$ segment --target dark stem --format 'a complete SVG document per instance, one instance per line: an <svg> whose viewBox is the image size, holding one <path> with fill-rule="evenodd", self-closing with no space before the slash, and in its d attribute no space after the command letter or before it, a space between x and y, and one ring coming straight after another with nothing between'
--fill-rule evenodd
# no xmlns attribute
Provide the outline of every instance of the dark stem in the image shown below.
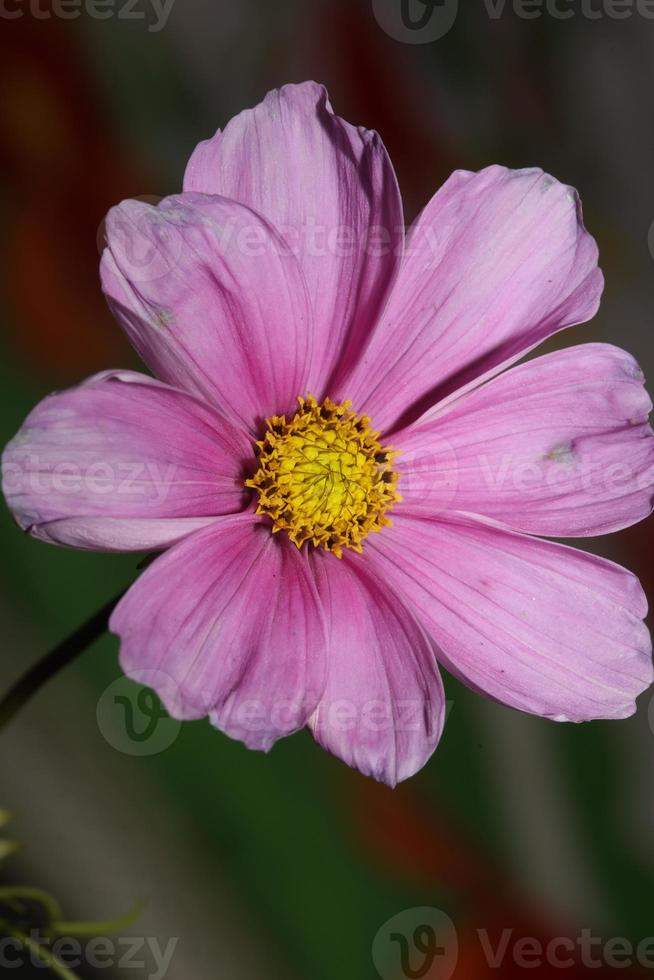
<svg viewBox="0 0 654 980"><path fill-rule="evenodd" d="M0 729L5 728L21 709L50 679L82 653L107 630L111 614L123 595L123 593L100 610L74 633L55 648L28 671L0 701Z"/></svg>

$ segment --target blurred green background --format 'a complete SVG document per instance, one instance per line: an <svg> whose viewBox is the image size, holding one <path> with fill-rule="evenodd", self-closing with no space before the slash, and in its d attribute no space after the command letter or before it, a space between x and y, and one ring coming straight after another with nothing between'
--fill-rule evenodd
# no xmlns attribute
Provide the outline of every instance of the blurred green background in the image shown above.
<svg viewBox="0 0 654 980"><path fill-rule="evenodd" d="M119 676L116 639L107 637L47 687L0 738L0 804L16 811L10 834L23 840L22 852L2 866L4 880L47 886L62 900L69 918L107 918L145 898L147 909L130 934L179 941L167 976L176 980L364 980L377 976L371 955L372 940L388 918L421 905L442 909L454 921L459 939L458 980L499 975L485 962L476 930L487 929L496 945L504 928L520 937L578 936L584 927L607 939L625 936L635 943L654 934L654 741L645 694L638 715L626 722L567 727L520 715L476 697L447 677L450 716L441 746L423 773L393 792L366 780L322 752L306 734L284 740L267 756L249 752L203 723L161 729L150 754L134 755L105 694ZM638 16L589 18L573 3L574 17L522 19L509 4L493 19L482 0L465 0L449 33L432 43L408 44L389 35L375 15L372 0L176 0L164 26L145 0L128 16L91 17L63 19L47 0L13 1L0 12L0 181L2 306L0 444L9 440L39 397L105 368L135 366L134 356L104 306L98 283L98 245L104 213L121 198L177 192L190 150L233 115L282 83L312 78L326 83L339 115L380 131L398 171L410 219L454 168L477 169L491 163L540 166L581 190L587 225L599 242L607 288L601 314L592 324L569 331L557 344L606 339L629 348L654 377L654 281L648 235L654 212L654 21ZM1 682L5 688L41 654L136 577L136 559L68 552L32 542L18 532L4 507L0 515ZM653 596L652 521L609 539L583 544L636 569ZM79 976L149 976L151 962L140 969L118 964L109 972L80 967ZM578 963L568 976L613 974ZM503 979L525 972L508 960L499 972ZM562 971L542 966L531 976L554 976ZM437 962L427 977L445 977Z"/></svg>

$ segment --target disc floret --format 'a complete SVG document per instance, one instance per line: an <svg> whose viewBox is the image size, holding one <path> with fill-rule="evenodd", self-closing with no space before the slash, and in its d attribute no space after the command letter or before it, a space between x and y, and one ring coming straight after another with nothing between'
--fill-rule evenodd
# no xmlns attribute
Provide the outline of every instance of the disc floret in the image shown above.
<svg viewBox="0 0 654 980"><path fill-rule="evenodd" d="M299 409L289 421L283 416L275 416L267 420L267 430L262 440L255 445L260 465L253 478L246 481L246 486L259 491L257 513L271 518L274 533L284 530L299 549L305 542L332 552L340 559L346 547L360 553L363 541L369 533L379 531L392 522L385 515L401 498L396 490L398 475L393 469L393 461L398 454L379 442L380 433L372 430L370 417L353 412L349 400L337 405L328 398L320 404L310 395L306 398L298 397Z"/></svg>

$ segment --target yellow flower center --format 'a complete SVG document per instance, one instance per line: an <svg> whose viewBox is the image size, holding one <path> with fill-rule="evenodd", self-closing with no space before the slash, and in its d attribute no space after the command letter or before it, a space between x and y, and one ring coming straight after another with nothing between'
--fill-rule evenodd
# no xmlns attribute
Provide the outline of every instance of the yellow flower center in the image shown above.
<svg viewBox="0 0 654 980"><path fill-rule="evenodd" d="M289 422L285 416L268 418L266 435L257 445L259 467L254 477L246 481L246 486L257 490L259 494L257 513L271 518L274 534L284 529L298 549L306 541L342 557L344 546L361 553L362 542L370 532L376 532L392 522L385 515L401 498L396 491L398 475L391 467L397 453L379 444L379 433L372 430L370 418L352 413L350 401L337 405L327 398L320 406L310 394L307 399L298 398L300 408Z"/></svg>

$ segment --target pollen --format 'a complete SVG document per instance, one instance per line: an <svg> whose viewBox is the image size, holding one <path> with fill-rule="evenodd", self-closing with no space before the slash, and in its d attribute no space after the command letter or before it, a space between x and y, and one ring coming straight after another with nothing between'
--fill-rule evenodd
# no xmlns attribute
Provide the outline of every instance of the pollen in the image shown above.
<svg viewBox="0 0 654 980"><path fill-rule="evenodd" d="M300 549L305 542L341 557L345 547L361 553L362 543L369 533L379 531L392 522L386 515L401 498L396 490L398 475L393 469L393 461L398 454L379 442L380 434L372 429L370 417L353 413L349 400L337 405L328 398L320 405L310 394L306 399L298 397L299 409L289 421L284 415L267 419L267 430L262 440L255 445L260 466L253 478L246 481L246 485L259 493L257 513L271 519L273 533L286 531L291 541Z"/></svg>

